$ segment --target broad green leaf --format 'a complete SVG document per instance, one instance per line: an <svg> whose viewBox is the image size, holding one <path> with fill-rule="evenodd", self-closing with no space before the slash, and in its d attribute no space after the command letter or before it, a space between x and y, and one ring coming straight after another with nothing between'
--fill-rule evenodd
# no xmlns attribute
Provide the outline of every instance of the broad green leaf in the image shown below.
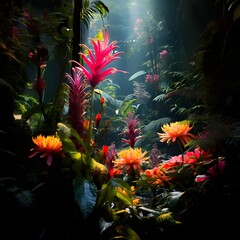
<svg viewBox="0 0 240 240"><path fill-rule="evenodd" d="M112 182L113 186L118 189L119 188L123 190L123 192L119 190L117 190L116 194L116 198L117 197L126 204L128 205L132 205L132 200L131 187L128 183L123 180L119 178L118 178L113 181Z"/></svg>
<svg viewBox="0 0 240 240"><path fill-rule="evenodd" d="M117 190L112 184L112 180L113 179L109 180L107 184L104 184L103 183L102 188L98 193L98 198L96 206L98 207L98 208L103 206L106 202L111 202L113 201L116 194Z"/></svg>
<svg viewBox="0 0 240 240"><path fill-rule="evenodd" d="M77 152L76 146L75 145L71 139L70 138L70 133L71 129L64 124L62 123L58 123L57 126L58 127L57 131L58 135L60 138L62 142L63 146L63 151L67 153L72 152Z"/></svg>
<svg viewBox="0 0 240 240"><path fill-rule="evenodd" d="M80 208L84 220L85 220L89 217L91 213L92 213L96 203L97 195L97 188L95 184L91 182L90 182L86 179L80 178L80 177L73 180L73 188L76 202Z"/></svg>
<svg viewBox="0 0 240 240"><path fill-rule="evenodd" d="M98 162L94 159L92 158L90 163L92 171L93 170L98 170L96 169L100 170L101 174L106 173L107 175L108 171L105 165L102 164Z"/></svg>
<svg viewBox="0 0 240 240"><path fill-rule="evenodd" d="M132 199L131 194L130 196L127 192L126 194L122 192L118 191L117 190L116 197L122 201L126 204L128 205L132 205L133 203L132 204Z"/></svg>

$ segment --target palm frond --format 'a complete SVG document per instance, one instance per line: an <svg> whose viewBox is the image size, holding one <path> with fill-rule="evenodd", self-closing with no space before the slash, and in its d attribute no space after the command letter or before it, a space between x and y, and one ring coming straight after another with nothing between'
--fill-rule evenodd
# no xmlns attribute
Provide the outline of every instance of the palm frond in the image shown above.
<svg viewBox="0 0 240 240"><path fill-rule="evenodd" d="M97 1L85 0L83 5L82 12L82 20L86 26L87 27L89 26L91 19L94 19L94 14L95 14L99 13L101 17L105 17L109 12L109 10L107 6L101 1Z"/></svg>
<svg viewBox="0 0 240 240"><path fill-rule="evenodd" d="M167 117L163 117L165 118L162 118L155 120L152 121L148 124L143 127L143 131L147 132L158 131L159 131L161 125L165 124L166 123L171 121L171 119Z"/></svg>
<svg viewBox="0 0 240 240"><path fill-rule="evenodd" d="M157 102L158 101L163 101L165 98L166 94L161 94L157 96L152 100L155 101Z"/></svg>
<svg viewBox="0 0 240 240"><path fill-rule="evenodd" d="M195 140L191 141L190 145L197 145L204 149L210 148L215 149L219 149L217 148L223 144L225 144L230 145L239 143L240 137L240 123L234 119L230 118L227 118L219 114L213 115L206 114L205 116L198 116L198 120L196 121L202 121L204 126L202 130L200 131L199 136L200 137Z"/></svg>
<svg viewBox="0 0 240 240"><path fill-rule="evenodd" d="M167 99L168 99L175 96L176 97L182 97L190 99L198 99L200 97L198 93L195 89L187 88L183 88L181 89L177 89L170 92L166 94L164 98Z"/></svg>
<svg viewBox="0 0 240 240"><path fill-rule="evenodd" d="M133 74L129 79L129 81L136 79L136 78L145 74L146 74L146 72L142 70L140 71L139 71Z"/></svg>

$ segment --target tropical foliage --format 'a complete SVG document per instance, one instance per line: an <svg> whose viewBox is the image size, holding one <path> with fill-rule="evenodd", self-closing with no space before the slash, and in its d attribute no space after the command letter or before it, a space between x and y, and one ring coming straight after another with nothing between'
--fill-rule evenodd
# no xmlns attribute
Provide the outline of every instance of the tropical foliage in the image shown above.
<svg viewBox="0 0 240 240"><path fill-rule="evenodd" d="M113 75L126 75L127 71L111 66L115 62L120 61L125 53L116 49L120 48L118 41L111 41L110 31L106 28L102 29L86 43L80 42L79 61L74 57L76 53L71 55L73 34L74 30L69 12L72 6L59 3L59 12L44 15L46 19L35 17L32 8L17 1L10 1L17 6L9 11L17 18L9 19L3 18L7 34L0 40L1 56L10 66L14 61L23 71L26 63L34 65L34 82L29 84L22 71L19 72L22 78L17 81L12 66L1 73L0 88L1 92L0 151L1 164L0 173L0 210L2 219L0 235L4 239L13 239L18 238L48 240L58 239L73 240L85 238L102 240L119 239L192 239L194 234L199 237L220 237L223 233L233 237L238 232L237 222L233 216L239 213L238 201L239 187L239 112L234 101L239 98L236 92L238 84L235 78L238 67L236 59L239 54L238 43L229 41L238 36L239 4L235 1L222 1L213 2L214 9L218 14L226 13L207 26L204 41L187 70L174 62L177 49L171 44L156 44L164 30L164 21L156 15L147 14L146 21L137 18L134 32L136 39L132 54L145 49L146 57L139 71L130 75L129 80L133 82L133 93L119 100L115 90L120 87L111 80ZM44 97L48 86L45 80L45 72L53 53L48 51L50 45L67 47L62 54L63 63L59 66L61 74L53 100L47 103ZM81 21L88 25L96 12L103 17L108 10L107 6L101 1L83 1ZM24 29L19 29L20 33L9 31L14 25L18 16ZM43 33L52 41L48 42L43 41ZM13 44L11 53L9 46L9 38ZM6 100L9 100L10 108L6 108ZM230 65L233 73L227 70ZM23 41L30 36L29 42Z"/></svg>

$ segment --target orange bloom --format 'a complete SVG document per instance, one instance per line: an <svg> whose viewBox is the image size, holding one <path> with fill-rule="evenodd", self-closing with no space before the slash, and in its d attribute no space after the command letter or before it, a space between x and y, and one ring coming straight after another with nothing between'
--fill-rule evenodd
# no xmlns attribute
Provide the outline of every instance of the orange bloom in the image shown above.
<svg viewBox="0 0 240 240"><path fill-rule="evenodd" d="M157 185L163 186L166 181L170 180L170 178L165 174L165 170L159 166L157 167L152 168L154 169L149 169L145 170L144 174L145 173L150 178L150 182L152 182L152 184Z"/></svg>
<svg viewBox="0 0 240 240"><path fill-rule="evenodd" d="M127 196L128 194L128 192L122 188L120 187L117 188L118 192L120 192L122 194ZM132 196L133 197L132 201L133 205L138 205L140 201L140 199L139 198L135 198ZM134 195L135 193L135 191L134 193L135 189L133 185L131 188L131 194Z"/></svg>
<svg viewBox="0 0 240 240"><path fill-rule="evenodd" d="M140 199L138 198L134 198L133 201L133 205L138 205L140 201Z"/></svg>
<svg viewBox="0 0 240 240"><path fill-rule="evenodd" d="M117 188L118 192L122 193L123 195L127 195L127 191L122 188L123 187L119 187Z"/></svg>
<svg viewBox="0 0 240 240"><path fill-rule="evenodd" d="M132 194L135 194L136 190L137 189L133 186L131 186L131 190Z"/></svg>
<svg viewBox="0 0 240 240"><path fill-rule="evenodd" d="M125 171L126 169L126 173L129 174L134 170L135 171L143 172L141 165L150 157L146 157L144 156L148 153L146 151L144 152L143 153L141 148L128 148L130 149L125 149L121 150L118 154L119 158L117 158L114 162L113 160L114 166L114 167L118 169L120 171L124 169Z"/></svg>
<svg viewBox="0 0 240 240"><path fill-rule="evenodd" d="M87 130L89 129L89 124L90 126L89 120L85 119L84 118L83 125L84 129Z"/></svg>
<svg viewBox="0 0 240 240"><path fill-rule="evenodd" d="M161 129L165 133L158 133L159 137L161 138L160 142L167 142L167 144L172 144L170 143L177 141L175 140L179 140L182 144L184 146L190 141L195 138L195 136L189 132L192 128L194 126L190 126L190 123L187 121L183 121L179 122L176 122L168 124L164 124Z"/></svg>
<svg viewBox="0 0 240 240"><path fill-rule="evenodd" d="M37 146L30 151L34 151L33 154L28 157L31 158L38 154L42 154L40 156L40 158L46 158L47 160L47 164L49 167L52 163L52 156L53 154L57 154L62 152L62 143L58 136L42 136L41 134L34 138L34 136L32 139L33 143Z"/></svg>

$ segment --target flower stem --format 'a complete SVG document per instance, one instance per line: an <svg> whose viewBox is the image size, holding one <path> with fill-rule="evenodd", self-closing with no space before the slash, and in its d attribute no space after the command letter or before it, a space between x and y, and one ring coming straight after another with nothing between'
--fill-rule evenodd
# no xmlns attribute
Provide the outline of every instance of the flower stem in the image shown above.
<svg viewBox="0 0 240 240"><path fill-rule="evenodd" d="M90 103L89 120L89 124L87 140L87 163L90 163L91 153L91 145L92 131L93 131L92 127L93 111L93 99L94 89L95 88L91 87L90 94Z"/></svg>
<svg viewBox="0 0 240 240"><path fill-rule="evenodd" d="M180 141L178 139L177 142L182 156L182 166L184 163L184 153L183 148Z"/></svg>

